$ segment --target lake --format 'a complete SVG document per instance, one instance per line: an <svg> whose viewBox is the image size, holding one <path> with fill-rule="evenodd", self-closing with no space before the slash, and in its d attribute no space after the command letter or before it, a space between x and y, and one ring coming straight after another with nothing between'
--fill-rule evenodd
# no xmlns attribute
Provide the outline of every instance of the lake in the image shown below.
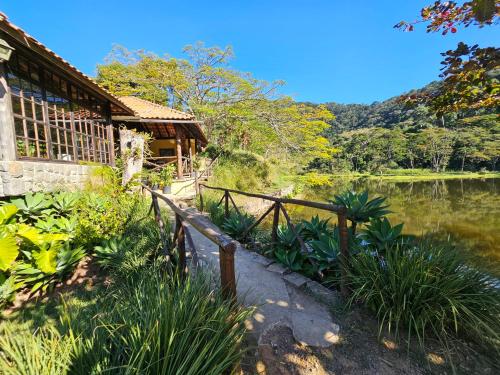
<svg viewBox="0 0 500 375"><path fill-rule="evenodd" d="M379 195L387 197L387 201L393 213L389 215L392 224L404 222L404 232L408 234L419 235L431 233L441 238L448 238L458 244L460 248L473 253L479 262L488 264L496 269L495 273L500 273L500 178L490 178L488 179L457 179L405 182L398 182L369 179L336 179L333 185L307 190L301 193L301 198L317 201L326 201L335 195L348 189L356 191L368 190L371 198ZM323 217L328 217L328 212L295 206L287 208L290 212L293 219L310 217L317 214Z"/></svg>

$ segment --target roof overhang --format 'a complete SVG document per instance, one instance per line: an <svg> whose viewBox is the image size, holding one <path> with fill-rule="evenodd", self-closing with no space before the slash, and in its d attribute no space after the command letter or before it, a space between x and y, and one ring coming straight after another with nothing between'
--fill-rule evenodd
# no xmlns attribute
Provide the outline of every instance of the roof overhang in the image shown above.
<svg viewBox="0 0 500 375"><path fill-rule="evenodd" d="M49 49L45 46L20 28L10 22L4 14L0 12L0 32L10 39L8 42L12 44L15 49L22 50L27 54L36 58L37 62L51 69L77 83L91 92L101 99L108 100L116 109L115 113L124 114L134 114L133 110L128 107L116 97L100 86L93 80L54 52Z"/></svg>

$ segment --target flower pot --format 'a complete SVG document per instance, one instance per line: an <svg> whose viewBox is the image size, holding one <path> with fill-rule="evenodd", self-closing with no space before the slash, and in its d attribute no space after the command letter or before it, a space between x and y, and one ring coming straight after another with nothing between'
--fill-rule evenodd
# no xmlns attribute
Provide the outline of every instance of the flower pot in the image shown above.
<svg viewBox="0 0 500 375"><path fill-rule="evenodd" d="M163 194L171 194L171 186L164 186L163 189Z"/></svg>

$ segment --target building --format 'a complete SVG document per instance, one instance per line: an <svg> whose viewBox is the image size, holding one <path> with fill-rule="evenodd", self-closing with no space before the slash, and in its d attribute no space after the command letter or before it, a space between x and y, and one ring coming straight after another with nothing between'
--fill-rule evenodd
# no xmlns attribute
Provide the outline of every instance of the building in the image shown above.
<svg viewBox="0 0 500 375"><path fill-rule="evenodd" d="M151 132L156 139L153 143L153 151L158 161L176 162L179 178L192 168L192 159L200 146L205 144L206 140L199 125L191 115L133 97L117 98L72 65L8 20L4 14L0 13L0 196L20 195L29 191L48 190L69 185L80 186L85 182L95 165L115 165L118 131L117 127L121 125Z"/></svg>

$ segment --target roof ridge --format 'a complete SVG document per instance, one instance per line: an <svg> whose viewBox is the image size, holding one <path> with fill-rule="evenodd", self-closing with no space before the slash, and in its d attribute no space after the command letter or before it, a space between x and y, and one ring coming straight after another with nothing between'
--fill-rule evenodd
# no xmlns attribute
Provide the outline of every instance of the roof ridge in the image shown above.
<svg viewBox="0 0 500 375"><path fill-rule="evenodd" d="M157 107L161 109L167 109L182 115L186 115L192 117L192 118L196 117L192 114L169 107L168 106L153 102L136 96L130 95L121 97L119 98L133 98L141 101L150 105L156 106Z"/></svg>

